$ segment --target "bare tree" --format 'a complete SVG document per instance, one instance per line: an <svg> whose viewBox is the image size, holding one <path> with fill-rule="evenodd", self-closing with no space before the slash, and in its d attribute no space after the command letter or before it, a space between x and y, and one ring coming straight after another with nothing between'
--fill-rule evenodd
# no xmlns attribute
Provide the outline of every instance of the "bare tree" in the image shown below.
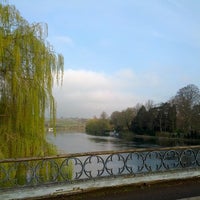
<svg viewBox="0 0 200 200"><path fill-rule="evenodd" d="M193 108L196 106L200 104L200 92L198 87L192 84L190 84L185 87L181 88L177 93L173 100L177 108L177 124L178 128L182 130L185 133L190 133L192 129L192 122Z"/></svg>

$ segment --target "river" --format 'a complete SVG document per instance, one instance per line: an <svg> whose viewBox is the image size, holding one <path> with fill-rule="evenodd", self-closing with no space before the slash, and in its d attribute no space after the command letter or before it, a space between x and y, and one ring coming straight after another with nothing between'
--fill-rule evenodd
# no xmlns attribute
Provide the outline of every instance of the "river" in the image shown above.
<svg viewBox="0 0 200 200"><path fill-rule="evenodd" d="M135 148L140 148L161 147L173 146L194 145L198 143L192 142L186 142L178 140L169 140L163 139L165 140L154 139L134 138L133 140L129 141L116 138L112 137L104 137L87 135L86 133L76 133L58 132L55 137L53 133L47 133L47 141L55 145L60 153L74 153L87 152L104 151L119 150L123 150Z"/></svg>

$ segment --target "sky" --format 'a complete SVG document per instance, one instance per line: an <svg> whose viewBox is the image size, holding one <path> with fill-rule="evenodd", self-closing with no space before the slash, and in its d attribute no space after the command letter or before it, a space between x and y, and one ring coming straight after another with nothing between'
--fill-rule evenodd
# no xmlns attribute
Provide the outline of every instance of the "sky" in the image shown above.
<svg viewBox="0 0 200 200"><path fill-rule="evenodd" d="M64 77L62 86L54 86L53 91L57 104L57 117L70 117L89 118L100 115L104 111L109 115L115 111L121 111L129 107L133 107L138 103L143 104L151 99L155 104L167 101L176 94L178 90L190 84L194 84L200 88L200 0L36 0L32 1L22 0L9 0L9 4L14 4L24 18L30 23L47 23L48 27L48 35L46 39L53 45L54 49L57 53L61 53L64 57Z"/></svg>

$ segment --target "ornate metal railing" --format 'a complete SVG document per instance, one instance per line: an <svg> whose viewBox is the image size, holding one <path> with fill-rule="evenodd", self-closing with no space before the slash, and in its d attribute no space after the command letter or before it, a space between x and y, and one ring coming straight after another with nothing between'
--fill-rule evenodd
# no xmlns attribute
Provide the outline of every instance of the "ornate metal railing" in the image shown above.
<svg viewBox="0 0 200 200"><path fill-rule="evenodd" d="M156 149L137 149L122 151L95 152L72 154L38 158L8 159L4 160L0 160L0 189L5 188L32 186L61 183L72 183L78 181L84 181L90 179L94 179L127 175L134 176L140 174L144 174L161 172L165 172L171 170L179 170L192 168L196 168L200 169L200 146L195 146L191 147L164 148Z"/></svg>

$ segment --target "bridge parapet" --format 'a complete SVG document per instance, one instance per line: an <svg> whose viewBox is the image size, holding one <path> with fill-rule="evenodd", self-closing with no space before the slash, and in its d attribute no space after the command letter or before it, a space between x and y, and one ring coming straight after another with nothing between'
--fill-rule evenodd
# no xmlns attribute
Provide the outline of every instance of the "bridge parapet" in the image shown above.
<svg viewBox="0 0 200 200"><path fill-rule="evenodd" d="M178 170L193 169L200 168L200 146L188 146L184 147L164 148L133 149L132 150L114 151L91 152L43 157L26 158L16 159L10 159L0 160L0 189L9 188L14 188L45 185L63 183L67 183L71 184L77 182L96 179L126 176L135 176L155 173L161 173Z"/></svg>

